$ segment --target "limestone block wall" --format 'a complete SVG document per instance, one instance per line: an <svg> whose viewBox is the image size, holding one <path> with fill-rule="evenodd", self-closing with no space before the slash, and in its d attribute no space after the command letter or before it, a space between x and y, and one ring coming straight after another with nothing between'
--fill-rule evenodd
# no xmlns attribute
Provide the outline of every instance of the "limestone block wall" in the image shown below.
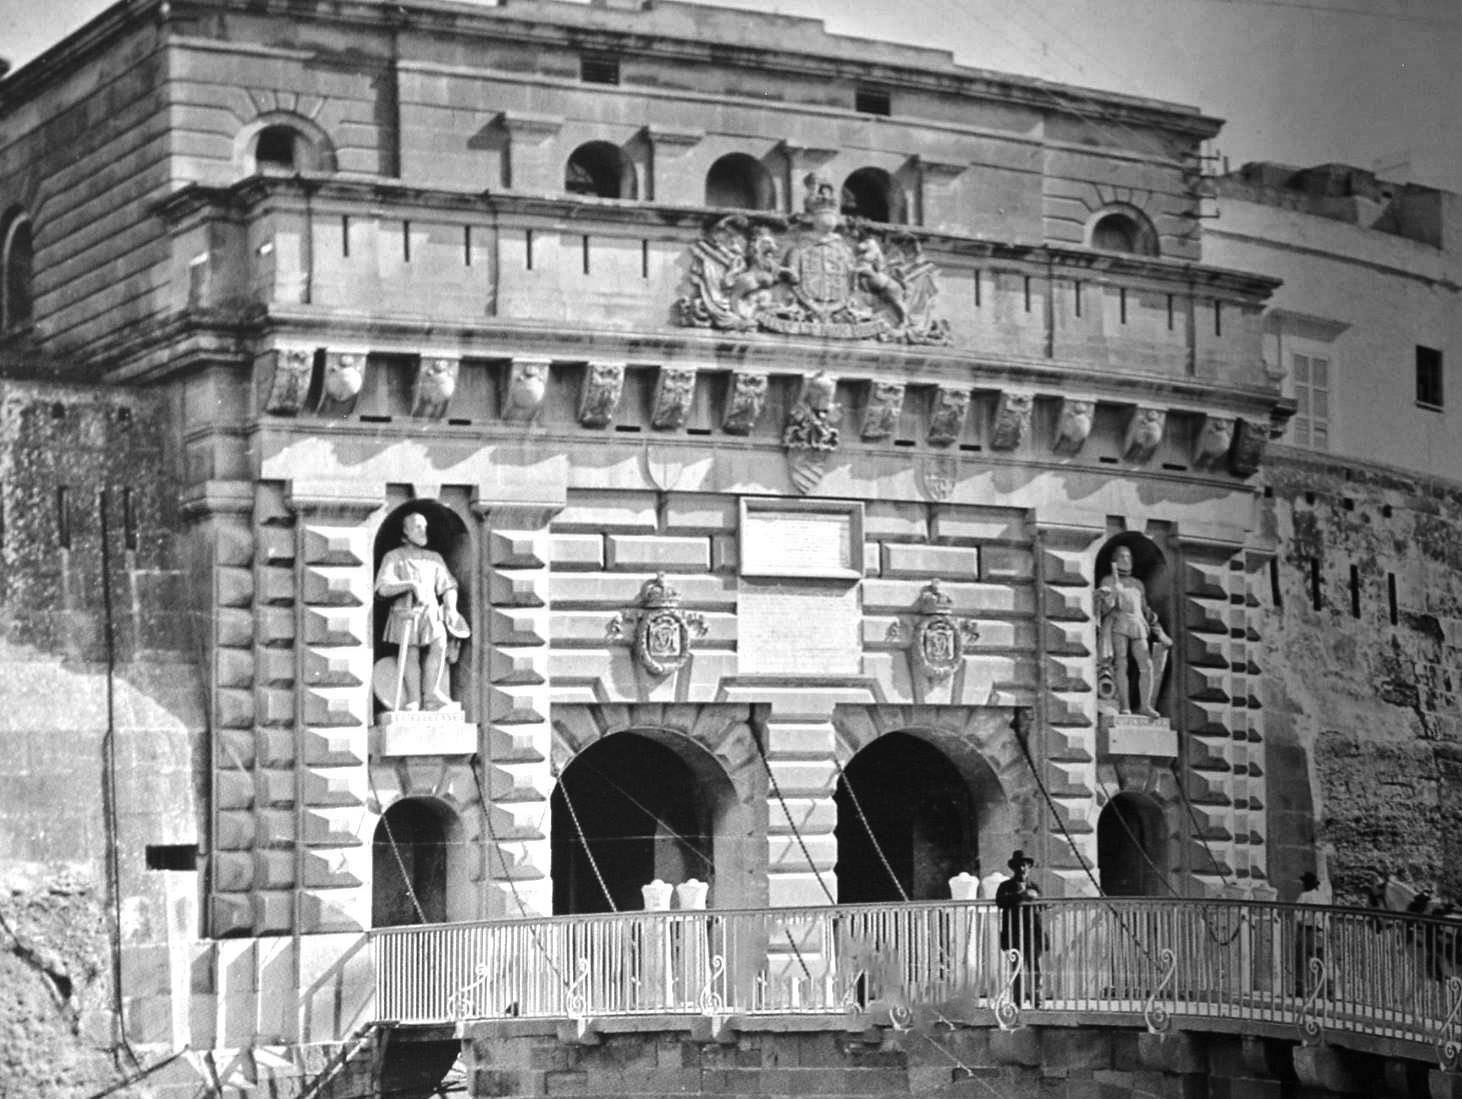
<svg viewBox="0 0 1462 1099"><path fill-rule="evenodd" d="M1260 663L1267 670L1260 685L1266 718L1269 814L1274 858L1273 879L1282 899L1295 895L1298 874L1312 868L1331 881L1338 897L1357 902L1378 870L1452 900L1462 895L1459 861L1462 719L1456 686L1462 626L1462 502L1454 485L1377 467L1326 461L1286 448L1267 469L1266 519L1279 535L1279 554L1259 569Z"/></svg>

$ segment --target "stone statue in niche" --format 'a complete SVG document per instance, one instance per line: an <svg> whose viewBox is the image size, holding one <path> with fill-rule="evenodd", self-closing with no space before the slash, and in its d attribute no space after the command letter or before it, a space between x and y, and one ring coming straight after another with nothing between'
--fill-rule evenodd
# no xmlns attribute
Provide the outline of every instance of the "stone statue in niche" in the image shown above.
<svg viewBox="0 0 1462 1099"><path fill-rule="evenodd" d="M990 449L1003 451L1016 449L1029 433L1034 399L1033 394L1010 391L1003 391L1000 397L989 441Z"/></svg>
<svg viewBox="0 0 1462 1099"><path fill-rule="evenodd" d="M1172 643L1148 602L1145 585L1133 575L1133 556L1128 546L1118 546L1111 556L1111 572L1102 579L1097 590L1097 608L1099 623L1098 658L1103 667L1103 678L1110 677L1120 714L1134 713L1149 718L1162 717L1153 705L1156 688L1161 681ZM1129 661L1136 666L1137 680L1135 695L1130 686Z"/></svg>
<svg viewBox="0 0 1462 1099"><path fill-rule="evenodd" d="M599 428L606 427L613 419L621 399L624 381L624 363L592 362L588 364L582 390L579 411L579 421L584 427Z"/></svg>
<svg viewBox="0 0 1462 1099"><path fill-rule="evenodd" d="M470 636L469 626L458 610L458 585L441 555L428 547L428 526L425 514L413 511L404 516L402 545L389 551L383 558L375 582L375 594L391 603L384 631L384 643L397 646L396 657L387 656L377 664L375 689L385 708L395 711L438 710L460 707L449 696L448 665L457 661L462 640Z"/></svg>
<svg viewBox="0 0 1462 1099"><path fill-rule="evenodd" d="M1150 407L1138 407L1133 411L1125 437L1123 459L1129 461L1145 463L1151 459L1162 441L1165 428L1166 410Z"/></svg>
<svg viewBox="0 0 1462 1099"><path fill-rule="evenodd" d="M737 331L760 331L835 339L871 339L916 344L949 344L949 322L932 314L938 268L924 257L919 239L905 231L890 231L859 222L847 225L840 211L839 189L825 176L812 172L805 177L804 213L790 222L766 215L753 221L740 214L717 219L691 251L690 293L677 300L673 311L681 325Z"/></svg>
<svg viewBox="0 0 1462 1099"><path fill-rule="evenodd" d="M903 382L873 381L869 383L869 396L863 419L861 433L862 438L870 440L887 438L896 431L906 390Z"/></svg>
<svg viewBox="0 0 1462 1099"><path fill-rule="evenodd" d="M693 400L696 381L696 369L670 366L660 368L651 420L652 427L659 430L672 430L683 426L689 414Z"/></svg>

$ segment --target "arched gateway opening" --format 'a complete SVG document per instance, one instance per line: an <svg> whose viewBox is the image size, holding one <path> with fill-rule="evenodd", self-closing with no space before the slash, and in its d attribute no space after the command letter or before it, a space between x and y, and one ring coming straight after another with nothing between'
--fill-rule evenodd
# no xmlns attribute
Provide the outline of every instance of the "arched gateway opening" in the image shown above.
<svg viewBox="0 0 1462 1099"><path fill-rule="evenodd" d="M641 910L644 906L642 888L657 878L673 886L693 878L715 886L718 846L730 841L723 824L733 798L730 782L711 756L676 733L619 732L585 748L564 768L552 798L552 868L555 914Z"/></svg>
<svg viewBox="0 0 1462 1099"><path fill-rule="evenodd" d="M949 898L949 878L963 871L974 871L978 863L978 816L970 785L942 751L916 736L896 731L882 736L859 752L846 767L835 792L838 820L836 828L838 896L841 903L872 903Z"/></svg>
<svg viewBox="0 0 1462 1099"><path fill-rule="evenodd" d="M1114 796L1103 809L1098 820L1098 864L1102 891L1109 896L1154 896L1168 893L1161 870L1164 861L1167 837L1161 809L1148 798L1138 794L1122 793Z"/></svg>

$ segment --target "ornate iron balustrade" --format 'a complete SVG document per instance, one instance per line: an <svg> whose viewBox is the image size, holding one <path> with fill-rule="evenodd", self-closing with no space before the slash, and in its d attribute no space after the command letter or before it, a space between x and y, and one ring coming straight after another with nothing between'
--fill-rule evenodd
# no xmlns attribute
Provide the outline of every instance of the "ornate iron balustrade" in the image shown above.
<svg viewBox="0 0 1462 1099"><path fill-rule="evenodd" d="M504 1017L589 1018L636 1014L733 1015L865 1012L901 1028L922 1011L950 1019L1014 1026L1050 1011L1137 1017L1159 1033L1181 1018L1295 1025L1307 1041L1347 1032L1433 1045L1442 1067L1455 1067L1462 1056L1462 923L1367 910L1224 901L1137 899L1077 899L1045 902L1005 929L993 904L976 902L597 915L384 929L372 932L377 964L377 1018L407 1024Z"/></svg>

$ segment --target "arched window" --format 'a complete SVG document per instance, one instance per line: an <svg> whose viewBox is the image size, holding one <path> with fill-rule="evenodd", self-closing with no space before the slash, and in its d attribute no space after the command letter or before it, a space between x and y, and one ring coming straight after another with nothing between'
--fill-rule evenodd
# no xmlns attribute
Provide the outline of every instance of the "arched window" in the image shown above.
<svg viewBox="0 0 1462 1099"><path fill-rule="evenodd" d="M1098 864L1102 891L1109 896L1155 896L1168 892L1164 869L1167 858L1167 836L1161 809L1149 798L1143 795L1124 792L1113 796L1098 818Z"/></svg>
<svg viewBox="0 0 1462 1099"><path fill-rule="evenodd" d="M1158 251L1156 233L1145 216L1135 210L1117 210L1100 214L1091 224L1089 232L1089 243L1092 248L1107 251L1141 255L1156 255Z"/></svg>
<svg viewBox="0 0 1462 1099"><path fill-rule="evenodd" d="M761 162L746 154L732 153L722 157L713 163L706 177L706 206L759 210L772 209L774 204L774 194L771 174Z"/></svg>
<svg viewBox="0 0 1462 1099"><path fill-rule="evenodd" d="M255 147L255 164L261 172L273 171L294 172L298 166L297 151L301 143L300 135L290 127L282 125L272 125L259 132Z"/></svg>
<svg viewBox="0 0 1462 1099"><path fill-rule="evenodd" d="M636 197L633 167L618 146L604 141L593 141L580 146L569 157L565 170L565 190L572 194L615 199Z"/></svg>
<svg viewBox="0 0 1462 1099"><path fill-rule="evenodd" d="M372 926L381 927L443 922L448 919L449 853L452 843L458 840L455 815L445 806L425 799L407 798L389 806L377 826L373 838L373 881Z"/></svg>
<svg viewBox="0 0 1462 1099"><path fill-rule="evenodd" d="M849 175L842 185L841 210L844 216L862 218L869 221L902 224L907 223L907 206L902 188L888 172L875 168L861 168Z"/></svg>
<svg viewBox="0 0 1462 1099"><path fill-rule="evenodd" d="M18 329L28 324L33 317L33 288L34 247L30 220L24 213L16 212L0 224L0 333Z"/></svg>

